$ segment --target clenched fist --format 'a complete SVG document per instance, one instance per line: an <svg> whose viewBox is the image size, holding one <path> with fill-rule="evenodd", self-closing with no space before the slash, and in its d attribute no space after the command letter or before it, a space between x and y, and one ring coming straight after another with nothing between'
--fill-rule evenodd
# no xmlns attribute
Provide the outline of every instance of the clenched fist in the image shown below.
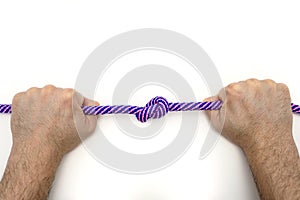
<svg viewBox="0 0 300 200"><path fill-rule="evenodd" d="M222 100L223 104L222 109L217 111L206 111L214 127L224 136L232 142L242 148L247 158L251 168L262 199L300 199L300 162L296 146L293 139L292 132L292 119L291 100L289 91L286 85L269 80L260 81L255 79L247 80L231 84L221 90L217 96L207 98L206 101Z"/></svg>
<svg viewBox="0 0 300 200"><path fill-rule="evenodd" d="M32 88L24 92L15 95L12 105L11 127L13 138L13 144L11 152L3 178L0 184L0 200L21 199L27 200L38 199L46 199L48 194L58 166L61 160L65 154L73 149L79 144L81 140L90 135L95 129L97 121L97 117L84 115L81 108L82 105L86 106L99 105L98 103L83 97L81 94L71 89L61 89L50 85L43 88Z"/></svg>
<svg viewBox="0 0 300 200"><path fill-rule="evenodd" d="M84 115L81 109L82 105L86 106L91 105L98 105L98 103L83 97L82 95L72 89L62 89L49 85L41 89L37 88L31 88L25 92L19 93L13 98L12 109L11 128L13 135L13 141L16 145L20 145L26 141L31 141L37 143L33 146L39 147L38 146L51 148L55 148L60 152L64 154L76 147L80 142L80 138L78 134L87 136L91 134L95 129L97 121L97 117Z"/></svg>
<svg viewBox="0 0 300 200"><path fill-rule="evenodd" d="M249 148L252 144L264 146L270 144L271 141L276 142L280 138L284 138L292 133L292 119L291 100L288 88L287 86L281 83L276 83L271 80L266 80L260 81L256 79L249 79L249 80L233 83L222 89L218 95L213 97L207 98L206 101L223 100L223 105L221 111L207 111L208 114L213 126L232 142L238 145L242 148Z"/></svg>

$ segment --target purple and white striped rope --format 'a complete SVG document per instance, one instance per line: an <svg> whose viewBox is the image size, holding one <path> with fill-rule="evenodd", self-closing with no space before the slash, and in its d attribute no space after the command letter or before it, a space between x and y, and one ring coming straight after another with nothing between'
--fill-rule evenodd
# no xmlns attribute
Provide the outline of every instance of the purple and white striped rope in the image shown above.
<svg viewBox="0 0 300 200"><path fill-rule="evenodd" d="M95 115L118 114L134 114L140 122L145 122L152 117L153 119L160 118L167 114L168 112L185 111L208 110L217 110L221 109L222 105L222 101L204 102L194 102L170 103L163 97L158 96L153 98L147 103L145 107L141 107L128 105L96 106L86 106L82 107L84 114L89 115ZM0 113L7 113L7 114L11 113L11 104L0 104ZM292 103L291 108L293 113L300 114L300 106Z"/></svg>

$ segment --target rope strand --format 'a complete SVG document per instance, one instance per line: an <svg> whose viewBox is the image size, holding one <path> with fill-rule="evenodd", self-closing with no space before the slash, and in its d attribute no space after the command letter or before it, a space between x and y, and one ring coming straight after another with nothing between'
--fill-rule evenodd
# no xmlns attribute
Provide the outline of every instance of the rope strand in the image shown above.
<svg viewBox="0 0 300 200"><path fill-rule="evenodd" d="M128 105L116 105L108 106L110 105L102 106L83 106L82 109L84 114L89 115L96 115L119 114L131 114L135 115L137 119L141 122L145 122L152 117L153 119L160 118L164 116L169 112L186 111L209 110L217 110L221 109L222 105L222 101L204 102L186 102L170 103L163 97L158 96L153 98L143 107L134 106ZM9 104L0 104L0 113L9 114L12 112L11 105ZM292 112L296 114L300 114L300 106L292 103L291 106Z"/></svg>

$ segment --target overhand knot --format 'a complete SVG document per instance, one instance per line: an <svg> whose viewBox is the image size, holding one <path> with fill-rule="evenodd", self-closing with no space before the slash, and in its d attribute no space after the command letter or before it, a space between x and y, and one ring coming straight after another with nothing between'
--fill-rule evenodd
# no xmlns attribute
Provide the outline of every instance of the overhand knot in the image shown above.
<svg viewBox="0 0 300 200"><path fill-rule="evenodd" d="M146 122L148 119L153 118L153 119L160 118L167 114L169 110L169 104L167 100L163 97L158 96L153 98L146 104L146 106L137 113L136 114L136 118L141 122Z"/></svg>

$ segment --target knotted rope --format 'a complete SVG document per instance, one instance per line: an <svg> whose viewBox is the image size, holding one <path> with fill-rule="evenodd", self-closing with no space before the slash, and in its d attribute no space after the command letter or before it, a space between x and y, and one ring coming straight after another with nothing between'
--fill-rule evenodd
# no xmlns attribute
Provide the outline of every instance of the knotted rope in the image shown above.
<svg viewBox="0 0 300 200"><path fill-rule="evenodd" d="M185 111L208 110L217 110L221 109L222 105L222 101L204 102L184 102L170 103L163 97L158 96L153 98L143 107L134 106L128 105L115 105L109 106L111 105L103 106L83 106L82 109L84 114L89 115L95 115L118 114L134 114L140 122L145 122L152 117L153 119L160 118L164 116L169 112ZM8 114L12 112L10 104L0 104L0 113L6 113ZM293 113L300 114L300 106L292 103L291 108Z"/></svg>
<svg viewBox="0 0 300 200"><path fill-rule="evenodd" d="M220 109L222 105L222 101L208 102L199 102L177 103L170 103L163 97L156 96L158 97L153 98L143 107L134 106L126 105L102 106L93 106L83 107L83 113L90 115L95 115L102 114L100 115L109 114L134 114L140 122L145 122L152 117L153 119L160 118L167 114L168 112L181 111L207 110L215 110Z"/></svg>

